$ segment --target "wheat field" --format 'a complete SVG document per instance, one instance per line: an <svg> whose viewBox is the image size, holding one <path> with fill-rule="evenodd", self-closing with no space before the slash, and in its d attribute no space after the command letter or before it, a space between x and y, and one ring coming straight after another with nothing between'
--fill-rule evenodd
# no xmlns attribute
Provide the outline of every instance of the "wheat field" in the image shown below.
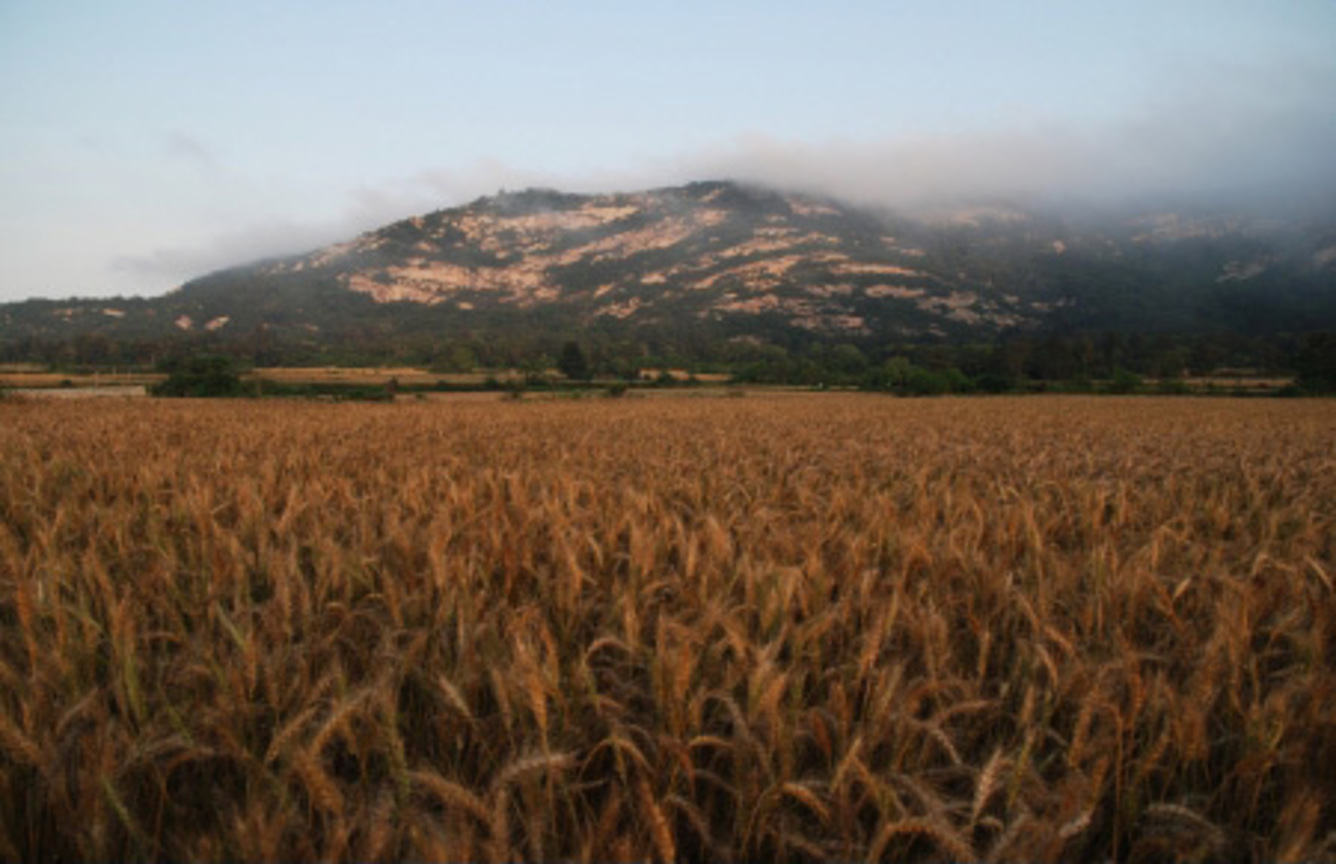
<svg viewBox="0 0 1336 864"><path fill-rule="evenodd" d="M1298 860L1336 856L1336 403L1319 401L1003 398L922 401L828 394L782 398L364 405L192 402L0 403L0 859L385 860Z"/></svg>

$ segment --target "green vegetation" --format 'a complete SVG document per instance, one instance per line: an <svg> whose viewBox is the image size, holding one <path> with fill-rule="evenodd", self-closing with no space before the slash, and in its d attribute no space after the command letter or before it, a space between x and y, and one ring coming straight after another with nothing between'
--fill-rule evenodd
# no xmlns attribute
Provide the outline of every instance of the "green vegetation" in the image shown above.
<svg viewBox="0 0 1336 864"><path fill-rule="evenodd" d="M1211 384L1197 380L1217 376L1239 382L1246 393L1270 392L1281 385L1263 383L1299 377L1301 393L1333 392L1336 338L1323 334L1301 338L1286 336L1262 339L1233 336L1174 337L1106 333L1093 336L1047 336L1040 338L1014 338L990 343L908 342L877 346L806 344L787 349L777 345L738 346L730 360L711 368L728 368L740 383L856 388L908 396L980 393L988 394L1042 392L1186 394L1205 391Z"/></svg>
<svg viewBox="0 0 1336 864"><path fill-rule="evenodd" d="M568 341L563 346L562 351L557 363L557 369L570 380L587 381L592 377L592 370L586 357L579 344L574 341Z"/></svg>
<svg viewBox="0 0 1336 864"><path fill-rule="evenodd" d="M245 389L235 364L229 357L212 355L190 357L164 364L163 369L168 375L166 379L151 388L152 395L163 397L215 398L245 396Z"/></svg>
<svg viewBox="0 0 1336 864"><path fill-rule="evenodd" d="M1301 390L1312 393L1336 393L1336 334L1329 333L1311 335L1303 344L1295 360L1295 366L1298 373L1297 385Z"/></svg>
<svg viewBox="0 0 1336 864"><path fill-rule="evenodd" d="M1235 334L1180 336L1115 333L1010 337L989 342L916 341L831 343L811 334L768 341L727 339L703 326L695 332L648 330L635 340L591 328L577 340L556 332L527 332L407 342L391 350L285 353L272 345L266 352L289 366L337 366L363 368L389 365L463 372L477 369L516 370L519 380L410 382L397 389L405 394L520 388L541 391L571 388L678 386L693 384L662 373L642 379L640 369L682 369L689 376L711 373L741 385L768 385L867 390L903 396L1053 392L1177 395L1199 393L1318 395L1336 392L1336 334L1323 332L1297 336L1248 337ZM394 396L384 383L258 383L241 380L242 370L262 367L248 346L195 336L158 345L152 353L167 357L157 367L170 377L152 390L155 395L209 397L263 396L384 401ZM100 371L133 371L140 367L50 363L50 371L77 377Z"/></svg>

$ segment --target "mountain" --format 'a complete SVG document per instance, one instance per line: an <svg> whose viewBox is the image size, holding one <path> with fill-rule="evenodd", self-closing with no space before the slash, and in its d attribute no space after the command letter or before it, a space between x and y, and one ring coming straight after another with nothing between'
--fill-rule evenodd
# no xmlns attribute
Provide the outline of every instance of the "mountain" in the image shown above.
<svg viewBox="0 0 1336 864"><path fill-rule="evenodd" d="M1315 221L1263 221L1213 213L1170 212L1075 218L996 207L962 208L913 217L852 207L832 200L715 181L629 194L579 195L543 190L506 193L402 221L309 254L246 265L199 278L158 299L31 301L0 306L0 345L90 339L118 342L191 337L320 351L322 346L394 342L406 344L597 333L610 339L664 338L693 342L849 343L867 345L897 341L993 341L1015 334L1104 332L1188 334L1226 332L1254 335L1336 329L1336 225Z"/></svg>

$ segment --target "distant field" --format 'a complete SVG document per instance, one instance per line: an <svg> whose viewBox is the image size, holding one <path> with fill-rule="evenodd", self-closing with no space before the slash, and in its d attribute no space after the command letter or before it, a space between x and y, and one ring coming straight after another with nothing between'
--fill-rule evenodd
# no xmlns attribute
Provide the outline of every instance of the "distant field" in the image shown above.
<svg viewBox="0 0 1336 864"><path fill-rule="evenodd" d="M487 373L440 374L409 367L374 367L356 368L334 367L269 367L246 374L247 379L296 383L384 384L393 378L405 385L432 384L444 381L454 384L482 384L488 377ZM95 374L56 373L31 366L0 367L0 386L18 388L50 388L63 387L86 388L107 386L147 385L161 380L166 376L158 373L130 373L102 372Z"/></svg>
<svg viewBox="0 0 1336 864"><path fill-rule="evenodd" d="M248 375L249 378L294 383L384 384L395 378L401 385L433 385L442 381L454 384L467 384L476 385L484 383L489 376L487 372L459 373L436 373L413 367L372 367L358 368L336 367L271 367L256 370ZM508 373L500 373L496 376L504 381Z"/></svg>
<svg viewBox="0 0 1336 864"><path fill-rule="evenodd" d="M264 367L245 373L245 379L296 384L328 384L383 385L394 379L402 386L432 386L442 383L457 386L479 386L491 379L503 382L522 379L524 374L517 370L482 370L464 373L441 373L415 367ZM52 372L37 364L0 365L0 387L28 389L65 388L86 389L103 386L136 386L149 385L163 379L165 375L158 373L127 373L123 372L75 373ZM694 377L702 384L720 384L728 381L728 374L700 373ZM665 370L672 379L685 382L692 377L686 370ZM657 378L663 370L642 370L642 379ZM546 373L556 380L562 378L556 370Z"/></svg>
<svg viewBox="0 0 1336 864"><path fill-rule="evenodd" d="M96 386L65 386L34 388L20 391L24 397L42 400L79 400L99 398L140 398L149 395L146 385L120 384L109 384L101 383Z"/></svg>
<svg viewBox="0 0 1336 864"><path fill-rule="evenodd" d="M516 370L486 370L464 373L436 373L413 367L364 368L324 367L278 367L255 370L249 377L293 383L386 383L393 378L403 385L430 385L444 382L454 385L479 385L491 378L501 381L523 378L523 373ZM692 378L691 372L681 369L644 369L639 372L642 379L653 379L665 373L675 380L685 382ZM698 382L717 384L726 382L730 375L717 373L700 373L694 376ZM545 373L556 379L562 378L558 370L552 369Z"/></svg>
<svg viewBox="0 0 1336 864"><path fill-rule="evenodd" d="M154 373L125 373L111 372L92 374L63 373L44 371L10 371L6 369L0 369L0 388L33 389L63 388L88 389L107 387L147 386L163 379L165 375Z"/></svg>
<svg viewBox="0 0 1336 864"><path fill-rule="evenodd" d="M915 400L845 394L768 396L739 399L400 402L380 405L239 401L0 401L0 860L813 860L1332 860L1336 852L1336 401L1009 397Z"/></svg>
<svg viewBox="0 0 1336 864"><path fill-rule="evenodd" d="M1204 390L1212 387L1242 391L1257 391L1268 392L1275 391L1295 383L1293 378L1271 377L1247 377L1226 375L1210 377L1189 377L1180 379L1181 383L1192 389ZM1162 383L1153 380L1152 385Z"/></svg>

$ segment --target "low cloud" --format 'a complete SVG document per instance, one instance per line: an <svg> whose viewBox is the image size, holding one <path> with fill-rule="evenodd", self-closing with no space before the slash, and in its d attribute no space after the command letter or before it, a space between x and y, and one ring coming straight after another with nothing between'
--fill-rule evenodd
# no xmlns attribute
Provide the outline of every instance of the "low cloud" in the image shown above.
<svg viewBox="0 0 1336 864"><path fill-rule="evenodd" d="M1160 86L1129 107L1100 114L1045 114L1032 107L1012 107L948 131L916 132L861 139L832 136L821 141L748 133L669 162L673 174L691 178L726 177L910 211L962 202L1000 199L1022 204L1137 206L1165 201L1268 206L1330 202L1336 195L1336 118L1336 62L1293 62L1281 68L1195 63L1164 69Z"/></svg>
<svg viewBox="0 0 1336 864"><path fill-rule="evenodd" d="M340 226L335 223L306 223L284 220L269 220L217 234L198 245L157 248L141 254L121 256L111 262L110 269L116 273L144 284L170 286L222 269L268 258L300 253L346 238Z"/></svg>
<svg viewBox="0 0 1336 864"><path fill-rule="evenodd" d="M1293 93L1253 93L1226 100L1218 95L1157 103L1115 120L1079 122L1061 118L1023 118L985 128L930 135L909 135L872 141L832 140L816 143L753 134L684 158L681 171L694 175L728 177L779 187L821 193L855 202L909 210L983 200L1003 200L1024 204L1121 206L1170 201L1227 204L1234 206L1330 203L1336 191L1336 101L1326 92L1296 99Z"/></svg>

